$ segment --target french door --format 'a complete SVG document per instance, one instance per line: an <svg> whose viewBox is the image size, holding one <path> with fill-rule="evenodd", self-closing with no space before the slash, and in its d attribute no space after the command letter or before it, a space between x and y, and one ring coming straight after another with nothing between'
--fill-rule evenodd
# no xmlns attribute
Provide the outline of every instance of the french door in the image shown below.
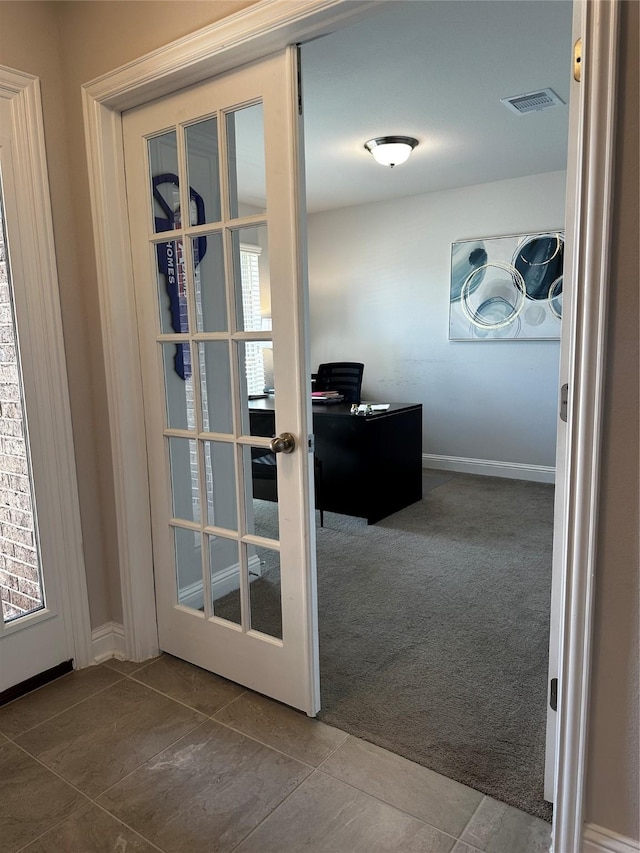
<svg viewBox="0 0 640 853"><path fill-rule="evenodd" d="M301 325L304 314L298 227L298 117L295 109L296 53L291 49L137 108L123 115L126 178L139 332L151 500L153 552L160 648L313 715L319 710L313 524L310 497L310 399ZM265 394L272 395L276 418L270 430L251 413L251 398ZM272 443L273 433L286 436Z"/></svg>

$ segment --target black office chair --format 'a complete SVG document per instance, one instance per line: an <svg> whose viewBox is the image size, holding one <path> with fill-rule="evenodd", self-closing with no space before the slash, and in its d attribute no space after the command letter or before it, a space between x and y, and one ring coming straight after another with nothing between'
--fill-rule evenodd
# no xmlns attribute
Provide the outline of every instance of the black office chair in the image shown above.
<svg viewBox="0 0 640 853"><path fill-rule="evenodd" d="M353 403L360 403L361 397L361 387L364 368L364 364L351 362L334 362L332 363L324 363L319 365L314 390L319 391L335 390L343 394L346 402Z"/></svg>

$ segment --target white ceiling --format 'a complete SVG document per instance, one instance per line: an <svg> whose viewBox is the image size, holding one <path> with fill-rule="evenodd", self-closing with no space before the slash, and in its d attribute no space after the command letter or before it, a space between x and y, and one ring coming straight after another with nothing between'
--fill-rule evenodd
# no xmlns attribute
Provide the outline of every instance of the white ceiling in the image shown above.
<svg viewBox="0 0 640 853"><path fill-rule="evenodd" d="M571 0L391 0L365 20L302 47L303 90L308 211L313 212L564 169L566 165L568 105L520 116L500 104L500 98L551 87L567 104L571 69ZM376 163L362 145L372 137L392 134L415 136L420 142L408 162L391 170Z"/></svg>

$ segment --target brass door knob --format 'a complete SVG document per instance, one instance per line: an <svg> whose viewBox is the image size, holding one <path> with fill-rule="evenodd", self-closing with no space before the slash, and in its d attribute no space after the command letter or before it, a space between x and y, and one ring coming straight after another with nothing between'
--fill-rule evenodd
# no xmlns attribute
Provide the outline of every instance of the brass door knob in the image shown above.
<svg viewBox="0 0 640 853"><path fill-rule="evenodd" d="M273 438L270 443L270 448L273 453L291 453L295 448L295 437L290 433L286 432Z"/></svg>

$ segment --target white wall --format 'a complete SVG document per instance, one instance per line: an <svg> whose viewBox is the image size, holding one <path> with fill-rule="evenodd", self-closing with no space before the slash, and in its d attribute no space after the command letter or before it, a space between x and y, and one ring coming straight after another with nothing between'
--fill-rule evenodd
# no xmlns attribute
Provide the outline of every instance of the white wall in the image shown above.
<svg viewBox="0 0 640 853"><path fill-rule="evenodd" d="M557 172L315 214L308 217L308 232L312 368L322 361L351 360L364 362L363 398L386 402L423 402L423 453L538 466L555 466L559 341L503 341L453 342L448 340L449 281L451 243L457 240L523 233L564 227L565 172Z"/></svg>

